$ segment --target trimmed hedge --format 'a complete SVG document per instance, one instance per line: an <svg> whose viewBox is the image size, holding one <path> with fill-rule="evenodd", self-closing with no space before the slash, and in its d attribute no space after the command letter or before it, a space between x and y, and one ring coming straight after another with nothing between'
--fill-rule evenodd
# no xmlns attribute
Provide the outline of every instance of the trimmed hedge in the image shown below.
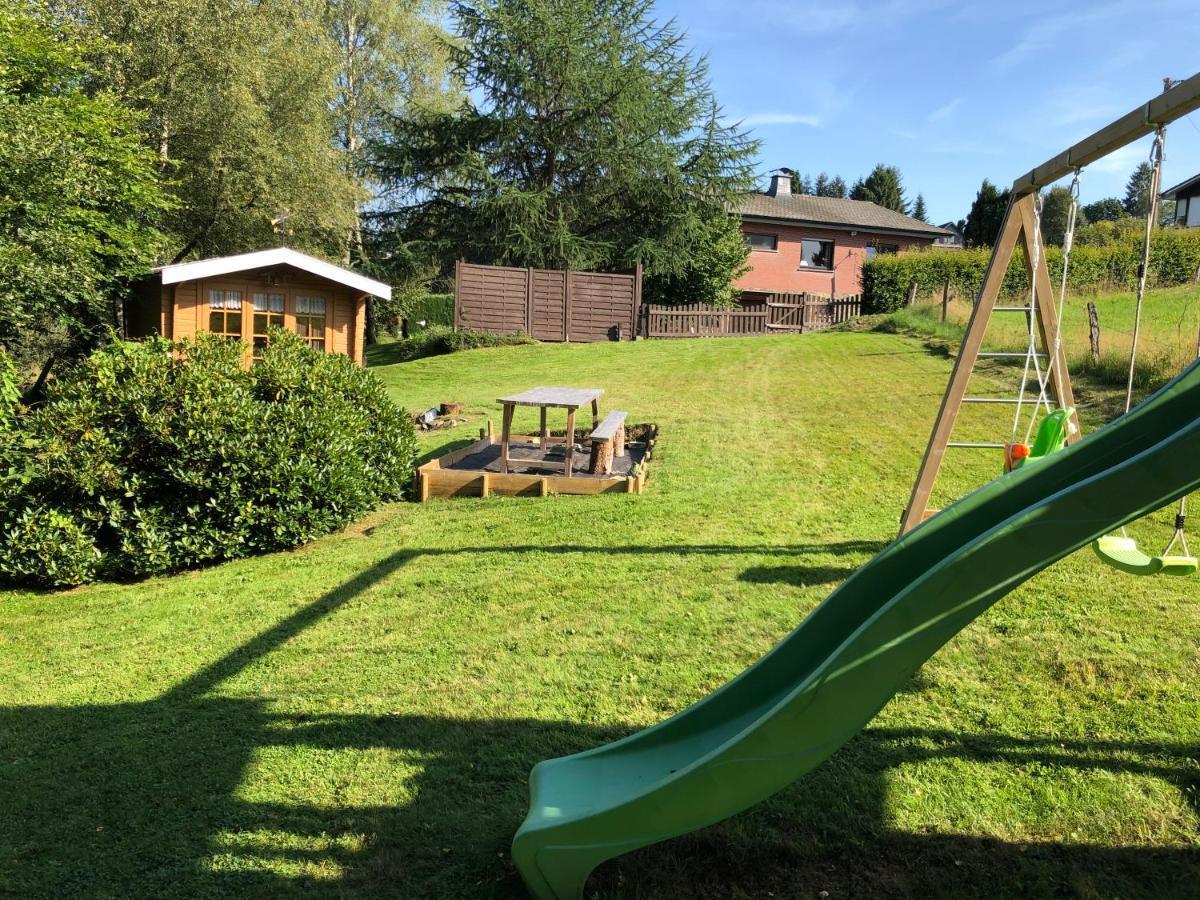
<svg viewBox="0 0 1200 900"><path fill-rule="evenodd" d="M405 315L408 325L410 335L437 326L453 327L454 323L454 294L450 293L441 294L429 293L417 298ZM424 326L420 325L421 320L425 322Z"/></svg>
<svg viewBox="0 0 1200 900"><path fill-rule="evenodd" d="M62 587L99 578L137 578L290 547L345 526L384 500L400 498L410 482L417 448L411 418L390 400L380 380L342 355L317 353L296 336L276 328L259 364L243 366L245 345L209 335L174 343L163 339L115 343L96 352L52 385L44 405L16 416L11 428L0 431L0 578Z"/></svg>
<svg viewBox="0 0 1200 900"><path fill-rule="evenodd" d="M985 248L958 251L925 250L894 255L879 255L863 265L864 308L868 312L886 312L903 307L910 282L916 279L919 296L940 292L948 278L953 290L960 296L975 297L982 282L991 251ZM1072 251L1068 281L1069 287L1076 291L1096 291L1117 286L1132 289L1135 284L1141 256L1141 239L1116 244L1078 245ZM1151 241L1150 283L1155 286L1169 286L1191 282L1200 263L1200 230L1158 229ZM1004 294L1017 295L1028 291L1029 285L1022 254L1018 251L1010 262L1003 284ZM1054 284L1062 277L1062 248L1050 247L1047 251L1047 263Z"/></svg>
<svg viewBox="0 0 1200 900"><path fill-rule="evenodd" d="M480 348L527 345L539 343L535 339L523 332L516 332L509 334L497 334L467 329L455 330L447 326L432 326L409 337L380 345L372 354L372 365L385 365L426 357Z"/></svg>

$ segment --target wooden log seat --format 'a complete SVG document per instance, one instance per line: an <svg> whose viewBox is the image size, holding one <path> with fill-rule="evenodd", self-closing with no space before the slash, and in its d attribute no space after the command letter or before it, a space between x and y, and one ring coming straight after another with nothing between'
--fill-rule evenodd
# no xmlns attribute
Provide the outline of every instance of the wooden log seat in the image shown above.
<svg viewBox="0 0 1200 900"><path fill-rule="evenodd" d="M627 413L622 411L611 411L590 434L591 452L589 471L594 475L611 475L614 458L625 457L625 420Z"/></svg>

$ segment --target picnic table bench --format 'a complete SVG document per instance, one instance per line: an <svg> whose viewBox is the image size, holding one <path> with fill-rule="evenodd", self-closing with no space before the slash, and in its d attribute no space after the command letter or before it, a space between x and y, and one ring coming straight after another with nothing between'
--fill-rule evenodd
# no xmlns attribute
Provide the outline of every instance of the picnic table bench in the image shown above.
<svg viewBox="0 0 1200 900"><path fill-rule="evenodd" d="M538 387L523 392L498 399L503 409L500 460L501 472L509 472L512 417L518 405L540 408L540 444L544 448L551 444L546 412L553 407L567 410L567 425L565 443L565 459L562 466L565 477L573 477L573 467L576 423L576 412L581 408L590 404L592 413L592 426L594 431L599 425L599 398L603 393L603 389L591 388ZM557 465L546 460L542 465Z"/></svg>

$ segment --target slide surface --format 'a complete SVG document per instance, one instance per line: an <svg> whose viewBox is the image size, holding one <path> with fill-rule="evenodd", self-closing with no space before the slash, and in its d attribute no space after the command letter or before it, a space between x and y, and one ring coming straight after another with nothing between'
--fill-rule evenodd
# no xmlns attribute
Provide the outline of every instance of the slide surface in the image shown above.
<svg viewBox="0 0 1200 900"><path fill-rule="evenodd" d="M532 894L540 900L574 900L581 897L588 874L605 859L712 824L756 804L816 767L862 729L938 648L1008 592L1044 568L1109 531L1146 514L1200 487L1200 362L1128 414L1071 447L988 483L892 544L843 583L773 650L723 687L668 720L606 746L538 764L532 771L530 810L513 841L513 858Z"/></svg>

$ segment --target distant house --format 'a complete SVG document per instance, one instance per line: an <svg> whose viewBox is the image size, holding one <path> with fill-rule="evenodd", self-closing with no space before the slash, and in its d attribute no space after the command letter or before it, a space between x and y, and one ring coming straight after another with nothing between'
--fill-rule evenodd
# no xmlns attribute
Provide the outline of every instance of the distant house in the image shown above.
<svg viewBox="0 0 1200 900"><path fill-rule="evenodd" d="M747 195L736 208L748 247L751 270L733 283L749 294L804 292L846 294L860 293L862 263L878 253L891 253L932 244L938 238L947 236L946 230L865 201L792 194L790 173L784 172L773 175L769 191Z"/></svg>
<svg viewBox="0 0 1200 900"><path fill-rule="evenodd" d="M275 249L163 266L139 283L125 314L127 336L136 338L158 333L173 340L193 336L203 331L245 341L250 357L257 357L265 345L268 328L276 325L299 334L316 350L347 354L361 366L363 361L366 297L391 298L391 287L354 272L288 248Z"/></svg>
<svg viewBox="0 0 1200 900"><path fill-rule="evenodd" d="M1183 227L1193 228L1200 227L1200 173L1186 180L1163 192L1160 196L1162 200L1175 200L1174 218L1168 224Z"/></svg>
<svg viewBox="0 0 1200 900"><path fill-rule="evenodd" d="M964 238L963 231L956 222L947 222L939 226L946 234L935 239L934 245L938 247L954 249L961 249L964 245Z"/></svg>

